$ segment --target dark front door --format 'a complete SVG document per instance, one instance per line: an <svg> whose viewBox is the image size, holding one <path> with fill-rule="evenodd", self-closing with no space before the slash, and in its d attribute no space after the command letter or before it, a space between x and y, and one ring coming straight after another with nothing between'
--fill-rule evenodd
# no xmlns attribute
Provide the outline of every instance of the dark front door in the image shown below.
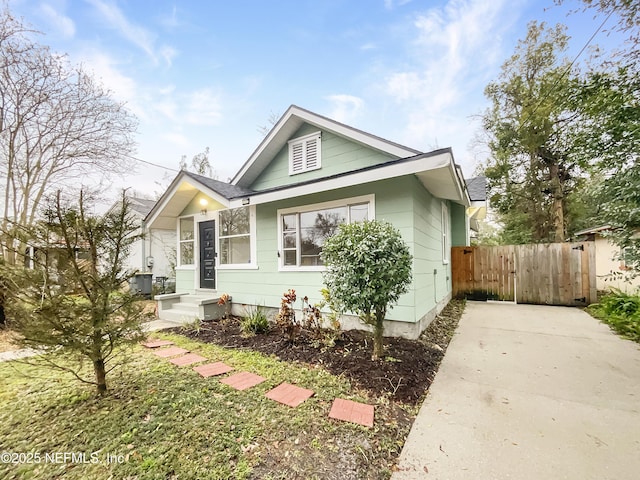
<svg viewBox="0 0 640 480"><path fill-rule="evenodd" d="M199 223L200 266L200 288L204 288L215 289L215 259L216 255L215 246L215 221L207 221Z"/></svg>

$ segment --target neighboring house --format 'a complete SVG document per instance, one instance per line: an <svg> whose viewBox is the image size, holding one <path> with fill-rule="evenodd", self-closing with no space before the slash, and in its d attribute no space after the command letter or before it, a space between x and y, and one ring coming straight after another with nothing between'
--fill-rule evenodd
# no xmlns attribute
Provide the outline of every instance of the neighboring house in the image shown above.
<svg viewBox="0 0 640 480"><path fill-rule="evenodd" d="M61 239L49 240L49 243L32 243L26 247L23 260L26 268L33 269L46 266L51 269L61 271L68 267L71 259L64 240ZM73 254L76 260L86 260L89 258L87 245L82 244L76 246L73 250Z"/></svg>
<svg viewBox="0 0 640 480"><path fill-rule="evenodd" d="M400 230L413 255L413 279L408 292L400 298L399 304L387 312L386 334L416 338L451 298L450 247L468 244L466 208L470 205L460 168L455 164L450 148L423 153L364 132L292 105L228 184L185 171L180 172L144 220L150 231L177 231L176 294L158 296L160 318L190 320L197 316L203 319L213 318L215 302L221 293L232 296L233 313L242 314L247 305L259 305L278 309L283 292L295 288L299 299L307 295L311 303L320 301L323 284L321 254L323 242L341 223L372 219L388 221ZM358 318L343 317L343 328L364 328Z"/></svg>
<svg viewBox="0 0 640 480"><path fill-rule="evenodd" d="M470 228L472 231L470 233L471 237L476 237L480 229L480 223L487 219L488 206L486 177L482 176L466 179L467 189L471 204L467 209L467 214L469 218Z"/></svg>
<svg viewBox="0 0 640 480"><path fill-rule="evenodd" d="M631 292L640 287L640 277L630 280L624 279L628 276L629 270L624 261L624 256L619 247L611 242L606 236L606 232L612 229L607 225L583 230L575 233L575 237L579 237L587 241L595 241L596 283L597 290L604 290L612 288L617 288L627 292Z"/></svg>
<svg viewBox="0 0 640 480"><path fill-rule="evenodd" d="M127 196L131 213L139 227L133 234L138 235L145 230L144 238L136 241L132 246L125 265L127 269L139 272L151 272L154 278L159 277L174 278L174 273L176 250L176 230L162 230L148 231L144 224L144 220L157 201L133 196ZM111 210L120 208L121 201L117 201L109 208Z"/></svg>

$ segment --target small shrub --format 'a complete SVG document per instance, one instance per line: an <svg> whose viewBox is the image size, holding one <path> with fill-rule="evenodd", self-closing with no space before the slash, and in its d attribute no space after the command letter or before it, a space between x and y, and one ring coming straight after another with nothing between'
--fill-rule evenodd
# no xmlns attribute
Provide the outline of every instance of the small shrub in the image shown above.
<svg viewBox="0 0 640 480"><path fill-rule="evenodd" d="M230 313L231 303L231 298L227 293L223 293L219 298L217 304L217 305L222 306L224 306L224 312L222 318L224 319L228 318L228 317Z"/></svg>
<svg viewBox="0 0 640 480"><path fill-rule="evenodd" d="M266 333L269 329L269 321L266 313L264 307L260 305L256 305L255 307L251 307L246 311L246 315L241 320L241 329L244 334L257 334Z"/></svg>
<svg viewBox="0 0 640 480"><path fill-rule="evenodd" d="M407 292L412 280L412 258L409 249L400 232L393 225L381 221L374 220L340 225L337 232L325 241L321 255L327 270L323 274L326 287L331 292L331 296L344 309L356 313L364 323L372 326L374 331L372 361L383 357L383 344L384 320L388 309L399 302L400 296Z"/></svg>
<svg viewBox="0 0 640 480"><path fill-rule="evenodd" d="M327 288L323 288L321 291L323 298L323 306L327 306L329 308L330 312L327 318L329 322L329 328L334 331L341 332L341 328L340 317L342 316L342 312L337 302L332 297L329 290Z"/></svg>
<svg viewBox="0 0 640 480"><path fill-rule="evenodd" d="M318 332L322 330L323 326L323 319L321 311L322 305L318 304L311 305L307 296L302 298L303 327L313 332Z"/></svg>
<svg viewBox="0 0 640 480"><path fill-rule="evenodd" d="M202 327L202 322L199 318L195 317L193 317L195 318L191 321L185 323L182 328L186 331L193 331L196 336L199 335Z"/></svg>
<svg viewBox="0 0 640 480"><path fill-rule="evenodd" d="M589 307L589 311L595 316L611 326L612 329L621 335L640 343L640 294L632 295L617 289L615 289L604 296L598 304L594 304Z"/></svg>
<svg viewBox="0 0 640 480"><path fill-rule="evenodd" d="M341 325L339 319L341 314L336 304L331 298L329 291L325 287L321 291L323 299L322 301L313 305L309 303L308 297L304 297L302 302L303 322L303 326L316 340L329 347L335 346L335 341L341 336ZM321 310L326 307L330 308L330 313L324 316Z"/></svg>
<svg viewBox="0 0 640 480"><path fill-rule="evenodd" d="M295 312L293 305L297 298L295 290L290 289L282 296L279 313L277 314L276 321L277 325L281 328L283 332L287 337L289 341L293 342L300 329L300 326L296 320Z"/></svg>
<svg viewBox="0 0 640 480"><path fill-rule="evenodd" d="M614 315L631 316L640 310L640 296L636 295L631 295L618 289L613 289L610 293L604 296L600 303L604 312L609 315Z"/></svg>

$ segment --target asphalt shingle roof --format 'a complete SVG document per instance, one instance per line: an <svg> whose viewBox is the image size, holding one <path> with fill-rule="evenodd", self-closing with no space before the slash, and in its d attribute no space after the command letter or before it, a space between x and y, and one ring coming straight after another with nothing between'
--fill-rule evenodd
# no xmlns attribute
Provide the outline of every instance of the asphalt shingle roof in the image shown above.
<svg viewBox="0 0 640 480"><path fill-rule="evenodd" d="M486 201L487 195L486 191L487 187L486 177L482 176L466 179L467 188L469 195L471 201Z"/></svg>
<svg viewBox="0 0 640 480"><path fill-rule="evenodd" d="M241 187L200 175L191 172L183 171L186 175L191 177L219 194L225 198L230 199L249 195L255 193L254 191Z"/></svg>
<svg viewBox="0 0 640 480"><path fill-rule="evenodd" d="M157 201L148 199L133 197L129 197L131 209L142 215L144 217L149 213Z"/></svg>

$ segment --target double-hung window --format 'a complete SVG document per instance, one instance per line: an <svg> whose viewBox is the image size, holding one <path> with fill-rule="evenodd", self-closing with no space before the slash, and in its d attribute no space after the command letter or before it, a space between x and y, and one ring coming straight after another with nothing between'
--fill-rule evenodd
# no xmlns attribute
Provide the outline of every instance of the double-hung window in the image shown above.
<svg viewBox="0 0 640 480"><path fill-rule="evenodd" d="M219 239L220 265L242 265L250 264L252 260L251 255L251 232L250 207L241 207L233 209L223 210L219 212Z"/></svg>
<svg viewBox="0 0 640 480"><path fill-rule="evenodd" d="M321 256L324 241L336 232L340 224L367 220L374 218L373 207L373 196L350 199L278 211L280 242L280 267L284 270L315 270L324 268Z"/></svg>
<svg viewBox="0 0 640 480"><path fill-rule="evenodd" d="M289 174L291 175L321 168L321 132L311 134L288 141L289 151Z"/></svg>
<svg viewBox="0 0 640 480"><path fill-rule="evenodd" d="M620 265L619 270L635 270L638 262L635 259L635 257L631 247L623 247L620 251L619 257L620 261Z"/></svg>
<svg viewBox="0 0 640 480"><path fill-rule="evenodd" d="M194 244L195 240L194 231L194 217L185 217L179 219L179 266L194 265Z"/></svg>

